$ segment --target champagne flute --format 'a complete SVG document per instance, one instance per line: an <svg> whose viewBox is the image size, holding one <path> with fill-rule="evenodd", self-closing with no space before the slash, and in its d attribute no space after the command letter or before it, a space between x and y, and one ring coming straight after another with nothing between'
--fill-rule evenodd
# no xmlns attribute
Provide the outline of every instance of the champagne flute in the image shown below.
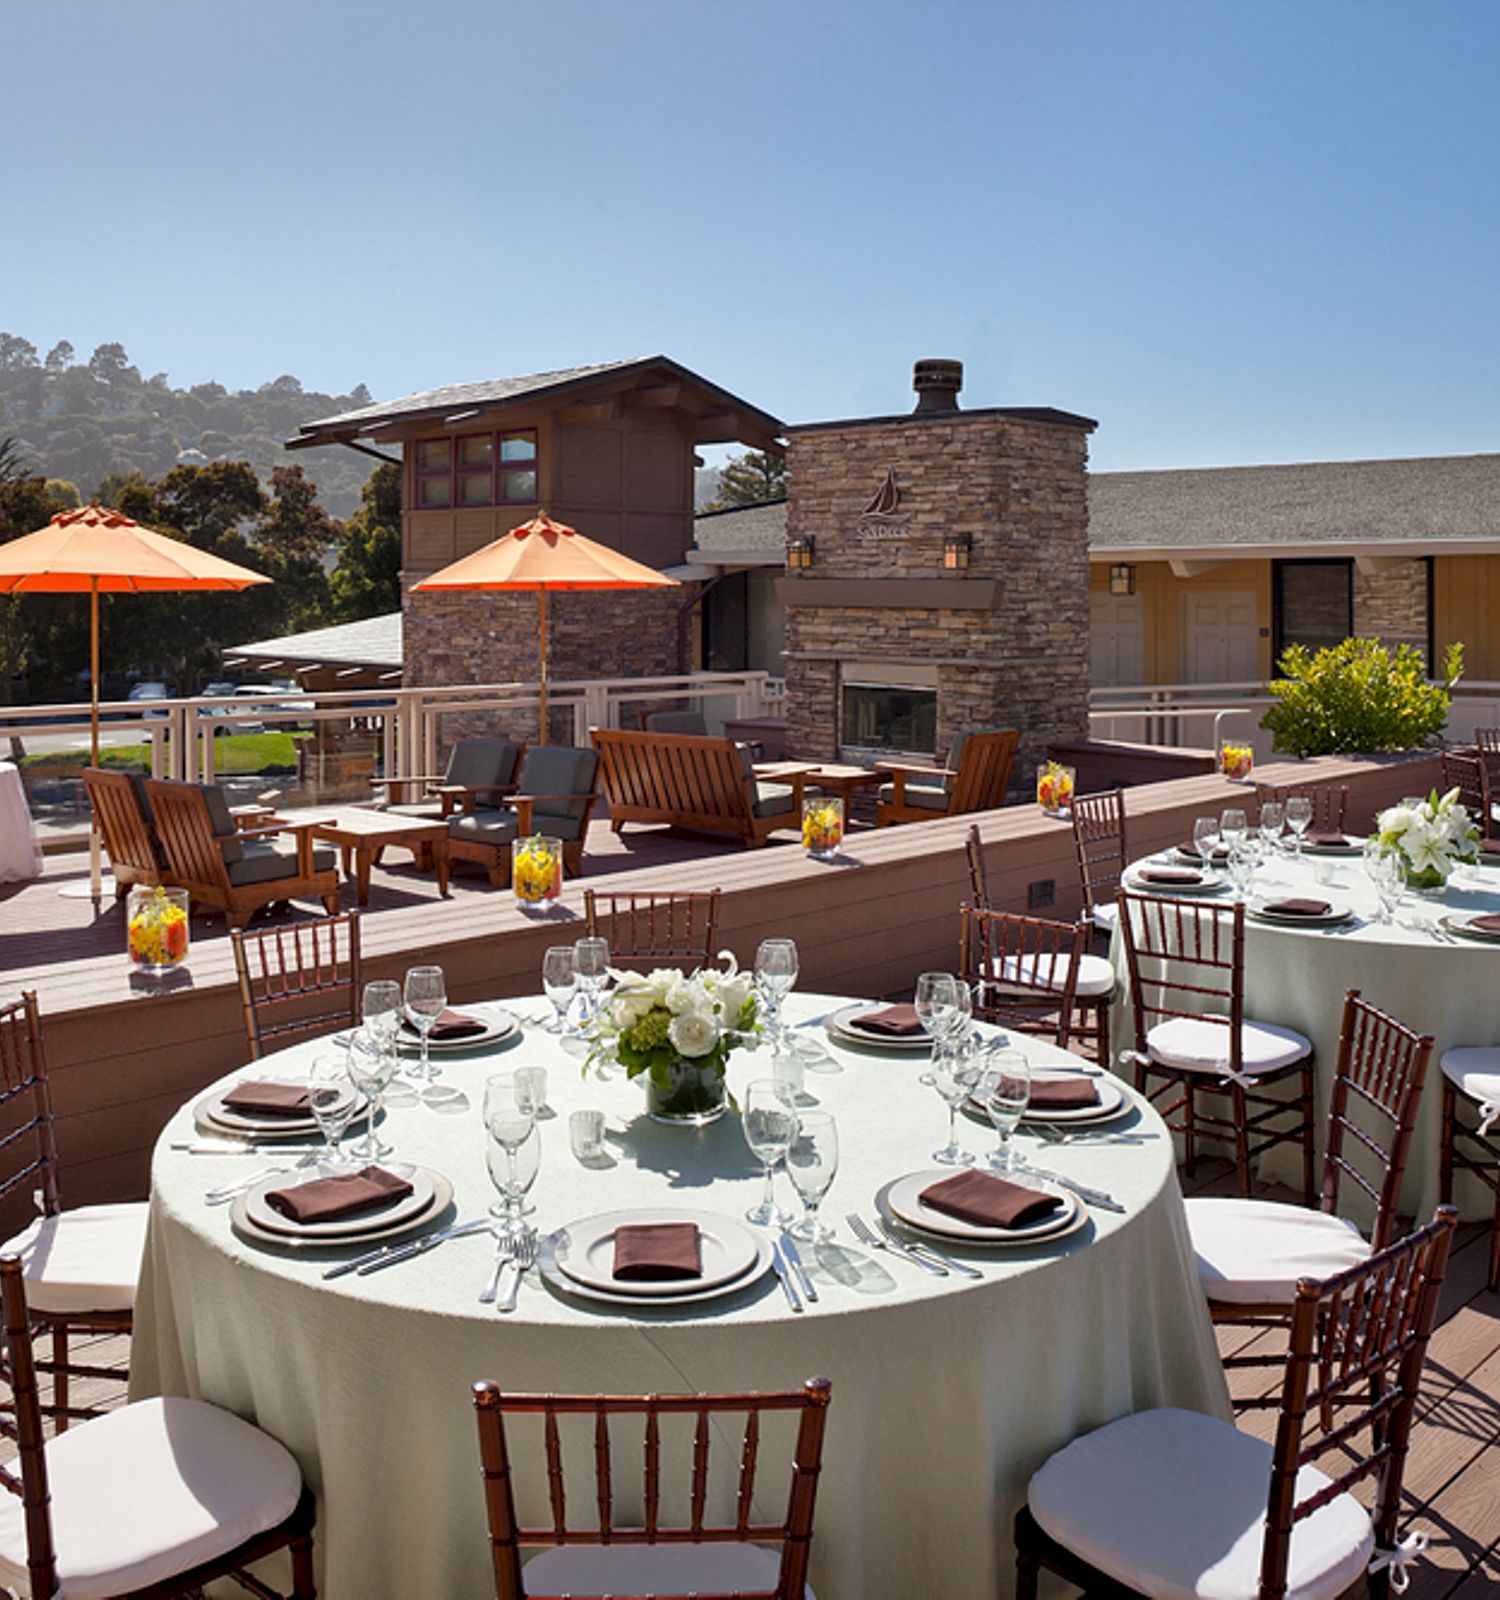
<svg viewBox="0 0 1500 1600"><path fill-rule="evenodd" d="M967 1166L973 1164L974 1156L958 1144L956 1134L956 1113L973 1091L979 1078L980 1066L977 1047L971 1035L933 1059L932 1082L949 1111L949 1136L947 1146L933 1155L933 1160L942 1165Z"/></svg>
<svg viewBox="0 0 1500 1600"><path fill-rule="evenodd" d="M520 1229L519 1194L513 1206L510 1197L518 1182L516 1153L534 1132L536 1123L533 1086L516 1071L505 1071L486 1079L483 1112L488 1141L505 1152L505 1180L502 1186L503 1199L490 1209L501 1219L501 1233L514 1233Z"/></svg>
<svg viewBox="0 0 1500 1600"><path fill-rule="evenodd" d="M1011 1138L1025 1112L1030 1097L1030 1072L1026 1058L1020 1051L1008 1046L993 1046L986 1053L982 1091L985 1107L999 1138L999 1145L989 1158L992 1166L1001 1173L1013 1171L1016 1165L1011 1147Z"/></svg>
<svg viewBox="0 0 1500 1600"><path fill-rule="evenodd" d="M743 1103L742 1122L745 1140L752 1154L761 1162L764 1172L764 1191L761 1203L746 1212L747 1220L759 1225L780 1226L790 1219L775 1205L773 1180L776 1167L784 1161L796 1135L798 1119L793 1092L785 1081L774 1079L753 1080L747 1087Z"/></svg>
<svg viewBox="0 0 1500 1600"><path fill-rule="evenodd" d="M775 1051L779 1052L786 1046L786 1032L781 1020L784 1001L795 985L799 970L798 952L794 941L785 937L762 940L757 949L753 973L753 981L761 1011L766 1020L766 1033Z"/></svg>
<svg viewBox="0 0 1500 1600"><path fill-rule="evenodd" d="M337 1055L325 1054L315 1058L308 1088L309 1110L325 1140L324 1164L330 1167L343 1166L347 1160L341 1145L342 1138L355 1114L357 1099L344 1072L344 1063Z"/></svg>
<svg viewBox="0 0 1500 1600"><path fill-rule="evenodd" d="M800 1112L798 1129L786 1157L788 1174L803 1203L804 1216L787 1230L796 1238L815 1245L833 1237L833 1230L819 1220L818 1210L837 1173L839 1161L838 1130L832 1114L820 1111Z"/></svg>
<svg viewBox="0 0 1500 1600"><path fill-rule="evenodd" d="M418 1077L429 1081L436 1078L439 1070L430 1060L430 1032L448 1005L443 968L432 965L412 967L405 976L404 999L409 1020L418 1030L421 1040L421 1054Z"/></svg>
<svg viewBox="0 0 1500 1600"><path fill-rule="evenodd" d="M544 1025L546 1031L555 1035L566 1032L566 1018L578 985L576 954L573 946L554 946L546 949L542 966L542 983L544 992L554 1008L555 1015L552 1021Z"/></svg>
<svg viewBox="0 0 1500 1600"><path fill-rule="evenodd" d="M1285 803L1285 819L1293 834L1293 850L1296 857L1301 859L1303 846L1303 836L1311 824L1313 813L1312 803L1310 797L1293 795L1289 797Z"/></svg>
<svg viewBox="0 0 1500 1600"><path fill-rule="evenodd" d="M347 1040L347 1074L350 1082L365 1095L367 1103L367 1130L365 1139L351 1153L363 1162L373 1162L391 1154L393 1146L381 1142L376 1132L376 1124L381 1112L383 1094L395 1075L397 1065L394 1046L372 1030L360 1029Z"/></svg>
<svg viewBox="0 0 1500 1600"><path fill-rule="evenodd" d="M584 937L575 942L574 948L577 985L583 996L582 1014L580 1018L580 1033L598 1018L601 1006L601 994L608 977L609 957L609 942L601 937Z"/></svg>

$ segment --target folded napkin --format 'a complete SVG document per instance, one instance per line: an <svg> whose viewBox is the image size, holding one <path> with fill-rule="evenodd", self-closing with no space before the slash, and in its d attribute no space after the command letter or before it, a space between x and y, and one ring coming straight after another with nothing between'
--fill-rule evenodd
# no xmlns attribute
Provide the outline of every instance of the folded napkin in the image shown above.
<svg viewBox="0 0 1500 1600"><path fill-rule="evenodd" d="M1298 898L1294 897L1264 904L1261 910L1279 915L1309 917L1322 917L1328 915L1332 908L1329 902L1308 898Z"/></svg>
<svg viewBox="0 0 1500 1600"><path fill-rule="evenodd" d="M928 1187L918 1196L922 1203L947 1215L984 1227L1015 1228L1043 1219L1059 1209L1063 1203L1059 1197L1033 1190L987 1173L967 1170Z"/></svg>
<svg viewBox="0 0 1500 1600"><path fill-rule="evenodd" d="M1100 1105L1100 1098L1096 1083L1089 1077L1032 1078L1028 1102L1030 1108L1045 1110L1075 1109Z"/></svg>
<svg viewBox="0 0 1500 1600"><path fill-rule="evenodd" d="M1197 885L1203 883L1203 874L1194 869L1162 867L1144 867L1138 870L1137 876L1144 882L1167 885Z"/></svg>
<svg viewBox="0 0 1500 1600"><path fill-rule="evenodd" d="M1465 926L1480 932L1500 935L1500 914L1486 914L1470 918Z"/></svg>
<svg viewBox="0 0 1500 1600"><path fill-rule="evenodd" d="M413 1192L412 1183L372 1164L356 1173L316 1180L290 1188L266 1192L266 1204L281 1214L302 1225L337 1220L401 1199Z"/></svg>
<svg viewBox="0 0 1500 1600"><path fill-rule="evenodd" d="M665 1223L660 1224L620 1226L614 1232L614 1259L612 1275L616 1280L646 1282L698 1279L702 1275L700 1234L697 1225L690 1223Z"/></svg>
<svg viewBox="0 0 1500 1600"><path fill-rule="evenodd" d="M1194 841L1189 840L1178 844L1176 848L1179 853L1199 860L1203 859L1203 853ZM1229 848L1223 844L1213 847L1212 854L1213 860L1227 860L1230 853Z"/></svg>
<svg viewBox="0 0 1500 1600"><path fill-rule="evenodd" d="M1481 840L1479 848L1483 854L1500 854L1500 837L1487 837Z"/></svg>
<svg viewBox="0 0 1500 1600"><path fill-rule="evenodd" d="M273 1116L306 1117L310 1115L308 1084L257 1080L240 1083L223 1097L223 1105L230 1110Z"/></svg>
<svg viewBox="0 0 1500 1600"><path fill-rule="evenodd" d="M1349 842L1345 834L1338 830L1311 830L1304 835L1305 844L1323 847L1346 847Z"/></svg>
<svg viewBox="0 0 1500 1600"><path fill-rule="evenodd" d="M921 1035L924 1031L918 1018L915 1006L911 1004L893 1004L879 1011L859 1015L849 1019L848 1026L869 1033L888 1036L907 1037Z"/></svg>
<svg viewBox="0 0 1500 1600"><path fill-rule="evenodd" d="M482 1034L485 1030L485 1022L451 1010L445 1010L438 1018L430 1032L430 1038L435 1041L451 1041ZM409 1017L403 1013L401 1027L413 1036L420 1037L420 1031Z"/></svg>

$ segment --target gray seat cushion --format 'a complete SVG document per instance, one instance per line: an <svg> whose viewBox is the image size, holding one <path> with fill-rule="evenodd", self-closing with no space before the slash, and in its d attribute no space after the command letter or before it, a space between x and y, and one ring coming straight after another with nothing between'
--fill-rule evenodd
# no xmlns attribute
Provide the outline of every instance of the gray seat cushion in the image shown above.
<svg viewBox="0 0 1500 1600"><path fill-rule="evenodd" d="M472 812L456 814L448 821L448 834L450 839L481 843L498 848L508 845L517 835L517 815L516 811L479 807ZM534 831L569 842L580 838L581 822L576 818L550 816L544 818L533 816Z"/></svg>
<svg viewBox="0 0 1500 1600"><path fill-rule="evenodd" d="M551 831L559 836L576 838L584 818L597 767L597 754L594 750L571 747L546 746L530 749L521 765L518 787L520 794L539 797L533 815L539 831ZM562 820L575 823L575 832L564 836L553 824Z"/></svg>
<svg viewBox="0 0 1500 1600"><path fill-rule="evenodd" d="M237 830L226 798L222 789L213 785L200 785L215 836L226 841L221 848L226 866L231 868L242 860L245 847L236 841ZM243 881L251 882L262 880L251 878ZM231 871L231 882L236 882Z"/></svg>
<svg viewBox="0 0 1500 1600"><path fill-rule="evenodd" d="M795 793L793 786L770 782L758 782L753 785L752 811L755 816L763 818L792 812Z"/></svg>
<svg viewBox="0 0 1500 1600"><path fill-rule="evenodd" d="M950 802L948 788L932 784L907 782L904 789L904 802L910 806L939 812L946 812ZM894 785L887 784L880 787L878 796L880 804L893 804L895 792Z"/></svg>
<svg viewBox="0 0 1500 1600"><path fill-rule="evenodd" d="M229 882L234 886L243 886L296 877L297 873L297 856L295 846L256 841L251 841L240 848L242 853L235 861L226 863ZM334 870L337 852L331 847L315 846L312 853L313 870L317 872Z"/></svg>
<svg viewBox="0 0 1500 1600"><path fill-rule="evenodd" d="M647 714L645 721L647 732L692 736L707 736L707 730L704 718L701 712L694 710L663 710Z"/></svg>
<svg viewBox="0 0 1500 1600"><path fill-rule="evenodd" d="M501 785L512 783L518 753L516 745L505 739L460 739L455 745L449 757L445 779L446 783L474 788L492 784Z"/></svg>

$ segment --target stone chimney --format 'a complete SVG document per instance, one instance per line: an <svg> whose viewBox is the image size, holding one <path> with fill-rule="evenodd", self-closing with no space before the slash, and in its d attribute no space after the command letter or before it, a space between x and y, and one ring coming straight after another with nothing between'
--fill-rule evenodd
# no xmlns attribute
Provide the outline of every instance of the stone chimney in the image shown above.
<svg viewBox="0 0 1500 1600"><path fill-rule="evenodd" d="M913 372L913 387L919 397L913 414L925 414L935 412L953 412L959 409L958 396L963 384L963 366L962 361L930 358L915 362Z"/></svg>

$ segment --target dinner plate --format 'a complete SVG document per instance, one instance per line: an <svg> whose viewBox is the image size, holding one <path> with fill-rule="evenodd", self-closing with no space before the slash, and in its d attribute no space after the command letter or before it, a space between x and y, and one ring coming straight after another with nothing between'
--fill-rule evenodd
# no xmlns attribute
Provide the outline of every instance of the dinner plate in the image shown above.
<svg viewBox="0 0 1500 1600"><path fill-rule="evenodd" d="M1141 878L1134 868L1125 877L1125 886L1131 890L1169 896L1185 895L1192 896L1221 894L1230 886L1224 879L1207 876L1197 884L1175 883L1154 883Z"/></svg>
<svg viewBox="0 0 1500 1600"><path fill-rule="evenodd" d="M430 1050L433 1054L458 1052L488 1046L508 1039L519 1032L521 1026L517 1018L506 1008L497 1004L480 1002L451 1008L484 1024L484 1032L449 1041L430 1040ZM400 1028L397 1035L398 1048L403 1052L420 1054L421 1041L419 1036Z"/></svg>
<svg viewBox="0 0 1500 1600"><path fill-rule="evenodd" d="M851 1026L851 1019L886 1009L886 1003L863 1001L842 1008L832 1013L826 1018L825 1025L829 1031L842 1040L879 1050L898 1051L929 1051L932 1039L924 1032L916 1035L900 1036L876 1034Z"/></svg>
<svg viewBox="0 0 1500 1600"><path fill-rule="evenodd" d="M256 1223L248 1214L248 1203L251 1191L237 1196L230 1208L230 1221L235 1232L250 1242L292 1250L323 1249L390 1242L422 1231L438 1220L452 1205L453 1192L451 1183L439 1174L431 1172L434 1190L432 1199L427 1208L396 1223L376 1217L368 1231L360 1233L345 1233L334 1237L274 1232ZM284 1174L256 1188L273 1188L286 1181Z"/></svg>
<svg viewBox="0 0 1500 1600"><path fill-rule="evenodd" d="M632 1208L589 1216L570 1223L553 1234L558 1269L571 1280L593 1289L643 1299L670 1298L685 1291L713 1289L743 1277L755 1263L757 1235L745 1224L717 1213L680 1208ZM657 1281L617 1281L613 1276L614 1234L620 1226L644 1226L670 1223L692 1223L698 1227L703 1271L698 1279Z"/></svg>
<svg viewBox="0 0 1500 1600"><path fill-rule="evenodd" d="M707 1288L694 1281L684 1292L647 1297L620 1292L622 1287L616 1284L607 1290L579 1282L562 1271L558 1263L558 1245L564 1229L540 1240L537 1264L544 1281L561 1294L634 1311L673 1308L707 1302L740 1292L760 1280L771 1267L773 1256L769 1235L754 1234L755 1260L741 1277ZM680 1283L670 1287L682 1291Z"/></svg>
<svg viewBox="0 0 1500 1600"><path fill-rule="evenodd" d="M224 1096L238 1085L231 1085L228 1090L211 1094L195 1106L195 1117L204 1131L221 1136L226 1132L260 1141L287 1138L303 1139L310 1135L320 1135L318 1124L311 1114L294 1116L276 1116L234 1110L224 1105ZM365 1096L351 1085L340 1085L355 1105L350 1121L356 1120L362 1115L366 1104ZM282 1081L306 1084L310 1081L305 1077L278 1079L251 1076L239 1081Z"/></svg>
<svg viewBox="0 0 1500 1600"><path fill-rule="evenodd" d="M913 1230L949 1240L982 1245L1021 1246L1066 1236L1088 1221L1085 1203L1075 1194L1045 1180L1018 1173L1014 1180L1026 1187L1055 1196L1063 1202L1061 1210L1023 1227L1003 1229L973 1224L928 1207L919 1200L920 1192L933 1184L955 1175L952 1169L930 1169L898 1178L882 1188L876 1198L878 1209Z"/></svg>
<svg viewBox="0 0 1500 1600"><path fill-rule="evenodd" d="M1111 1078L1100 1077L1087 1080L1094 1083L1099 1095L1099 1103L1094 1106L1040 1110L1028 1109L1022 1119L1023 1123L1051 1123L1087 1124L1112 1120L1130 1108L1123 1087ZM1077 1074L1056 1073L1050 1075L1043 1069L1033 1073L1033 1082L1075 1078Z"/></svg>
<svg viewBox="0 0 1500 1600"><path fill-rule="evenodd" d="M1500 943L1500 933L1472 927L1468 917L1446 913L1439 918L1440 923L1448 932L1476 942L1487 943Z"/></svg>
<svg viewBox="0 0 1500 1600"><path fill-rule="evenodd" d="M1247 907L1247 916L1252 920L1278 926L1320 928L1334 926L1347 922L1353 917L1351 906L1335 901L1329 901L1330 911L1317 916L1275 912L1264 906L1251 905Z"/></svg>
<svg viewBox="0 0 1500 1600"><path fill-rule="evenodd" d="M335 1240L365 1236L372 1228L398 1224L430 1209L435 1193L434 1173L420 1168L406 1168L399 1173L413 1185L411 1194L359 1214L318 1223L300 1224L272 1207L266 1197L271 1193L302 1185L290 1181L294 1175L284 1174L250 1190L246 1196L246 1215L262 1230L301 1239L325 1238ZM312 1182L325 1175L309 1168L303 1181Z"/></svg>
<svg viewBox="0 0 1500 1600"><path fill-rule="evenodd" d="M1346 835L1341 844L1327 843L1315 843L1304 841L1302 849L1304 855L1333 856L1350 856L1362 854L1365 840L1356 839Z"/></svg>

